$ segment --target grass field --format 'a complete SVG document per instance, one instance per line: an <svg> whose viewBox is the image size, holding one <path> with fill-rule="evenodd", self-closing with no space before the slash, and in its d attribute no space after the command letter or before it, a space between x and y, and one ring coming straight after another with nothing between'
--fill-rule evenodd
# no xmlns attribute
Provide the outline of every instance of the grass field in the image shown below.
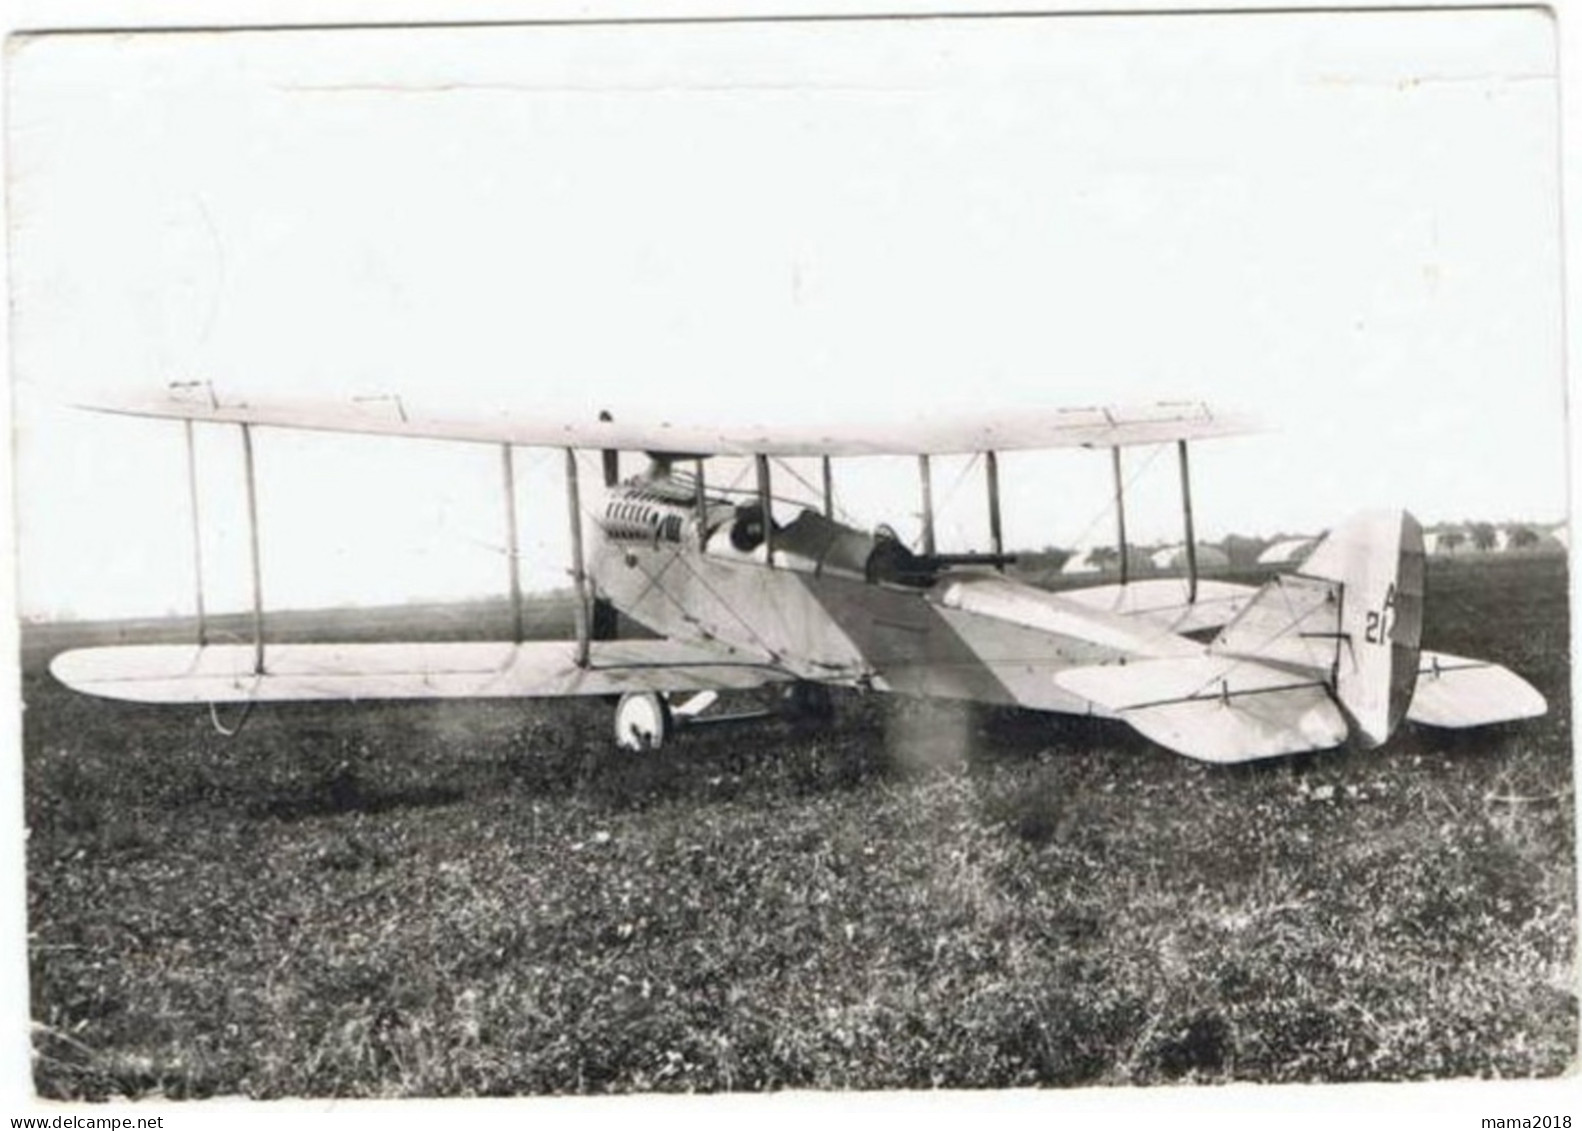
<svg viewBox="0 0 1582 1131"><path fill-rule="evenodd" d="M37 1089L44 1097L345 1096L1347 1080L1556 1074L1576 1057L1574 820L1565 564L1554 558L1434 565L1425 638L1432 647L1507 662L1549 697L1545 719L1454 736L1407 727L1387 746L1224 770L1170 756L1119 726L858 696L842 696L835 730L798 735L773 722L699 731L652 757L617 756L607 749L608 709L603 703L306 705L258 710L235 739L220 737L202 708L146 708L74 696L38 666L70 633L23 639L29 936Z"/></svg>

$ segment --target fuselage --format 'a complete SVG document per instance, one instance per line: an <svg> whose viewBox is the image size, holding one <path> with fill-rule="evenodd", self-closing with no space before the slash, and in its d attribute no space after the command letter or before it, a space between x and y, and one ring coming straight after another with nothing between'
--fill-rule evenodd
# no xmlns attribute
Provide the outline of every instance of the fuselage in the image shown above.
<svg viewBox="0 0 1582 1131"><path fill-rule="evenodd" d="M871 533L835 521L813 509L801 509L767 536L760 506L699 495L690 479L652 476L610 488L593 525L588 564L595 593L643 625L671 639L722 644L754 664L768 661L802 678L915 694L1088 714L1089 703L1057 687L1052 676L1061 669L1129 658L1196 653L1202 646L1155 626L1010 579L992 567L954 566L912 553L886 532Z"/></svg>

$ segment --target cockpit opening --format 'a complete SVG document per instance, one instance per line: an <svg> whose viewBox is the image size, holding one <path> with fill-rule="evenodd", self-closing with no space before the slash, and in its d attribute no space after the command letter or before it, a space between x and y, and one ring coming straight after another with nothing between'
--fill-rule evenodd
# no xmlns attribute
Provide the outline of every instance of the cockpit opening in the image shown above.
<svg viewBox="0 0 1582 1131"><path fill-rule="evenodd" d="M753 502L735 506L729 530L729 539L733 548L744 554L750 554L764 544L766 537L766 517L760 504ZM775 524L774 529L778 537L782 528ZM773 523L772 515L767 522Z"/></svg>
<svg viewBox="0 0 1582 1131"><path fill-rule="evenodd" d="M1009 558L981 555L932 555L915 553L886 525L869 532L833 520L816 508L802 507L789 522L777 522L758 499L737 503L715 496L698 499L697 484L669 475L662 478L631 481L610 492L599 522L605 534L614 541L657 546L691 544L708 555L767 562L766 542L772 544L775 567L842 576L867 582L921 588L933 586L943 570L953 565L999 564Z"/></svg>

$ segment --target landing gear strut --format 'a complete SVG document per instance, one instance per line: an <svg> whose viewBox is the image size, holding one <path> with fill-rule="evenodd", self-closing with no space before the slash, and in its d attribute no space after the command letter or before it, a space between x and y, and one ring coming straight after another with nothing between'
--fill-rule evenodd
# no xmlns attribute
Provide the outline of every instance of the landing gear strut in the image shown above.
<svg viewBox="0 0 1582 1131"><path fill-rule="evenodd" d="M778 716L800 730L819 730L831 725L834 717L834 707L829 688L823 684L799 681L788 686L783 692L779 710L756 710L716 715L704 713L720 699L714 690L699 691L677 705L672 705L668 695L655 692L627 692L620 697L614 712L614 736L618 748L635 752L656 751L673 738L678 729L754 721Z"/></svg>

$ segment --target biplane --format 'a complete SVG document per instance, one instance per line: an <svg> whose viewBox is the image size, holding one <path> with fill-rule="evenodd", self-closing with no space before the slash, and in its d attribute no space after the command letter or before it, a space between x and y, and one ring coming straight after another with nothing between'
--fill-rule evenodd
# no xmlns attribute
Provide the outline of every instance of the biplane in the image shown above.
<svg viewBox="0 0 1582 1131"><path fill-rule="evenodd" d="M720 692L784 684L786 702L805 719L827 718L832 685L1122 720L1158 744L1193 758L1225 764L1340 746L1378 747L1404 719L1435 727L1469 727L1543 714L1545 699L1521 677L1494 663L1423 650L1424 548L1420 527L1407 511L1366 512L1332 529L1300 566L1258 587L1198 577L1188 445L1252 430L1246 422L1197 403L1019 413L1009 420L929 422L890 430L711 429L600 418L573 422L417 413L393 397L344 405L223 399L204 383L83 407L184 422L190 458L194 424L238 428L246 472L252 579L252 643L213 643L204 632L201 555L198 564L198 635L191 643L86 648L57 655L51 669L60 682L89 694L153 703L255 703L292 700L600 696L613 700L615 741L633 750L662 747L680 727L708 721ZM326 430L490 444L501 449L510 567L513 637L492 642L272 643L267 639L260 570L252 433L259 428ZM1114 475L1118 582L1053 592L1014 578L1003 542L998 453L1076 447L1108 452ZM577 625L574 641L523 640L512 454L520 446L563 450ZM1176 446L1187 562L1186 577L1130 578L1122 455L1139 444ZM834 461L898 454L917 459L922 507L921 545L839 521L834 504ZM930 459L968 454L982 457L989 546L983 553L943 554L936 547ZM785 457L816 457L822 469L822 505L794 505L774 493L774 471ZM735 494L709 482L709 459L728 456L750 459L755 484ZM585 511L577 452L602 452L603 497ZM648 629L653 639L612 639L613 609ZM621 454L639 453L643 469L622 478Z"/></svg>

